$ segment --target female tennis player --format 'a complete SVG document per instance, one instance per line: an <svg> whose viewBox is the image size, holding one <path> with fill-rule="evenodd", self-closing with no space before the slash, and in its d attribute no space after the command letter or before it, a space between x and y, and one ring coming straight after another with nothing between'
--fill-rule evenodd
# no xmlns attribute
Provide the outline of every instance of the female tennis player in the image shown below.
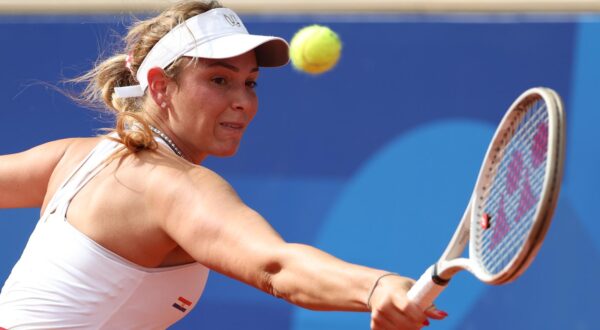
<svg viewBox="0 0 600 330"><path fill-rule="evenodd" d="M260 67L277 67L288 63L288 44L281 38L249 34L237 14L215 2L186 1L177 4L153 18L135 24L128 33L124 51L107 59L77 81L89 83L82 98L90 102L99 101L116 115L116 126L107 136L53 141L24 152L0 157L0 208L41 207L41 216L21 256L3 287L0 296L0 326L9 329L164 329L181 319L196 305L201 295L210 269L221 273L302 307L319 310L371 311L371 329L418 329L428 324L428 318L443 319L446 313L432 308L425 310L407 300L406 293L414 281L402 276L345 262L310 246L286 243L269 225L262 216L244 204L229 184L215 173L200 165L207 156L230 156L236 152L244 133L257 111L257 97L254 90Z"/></svg>

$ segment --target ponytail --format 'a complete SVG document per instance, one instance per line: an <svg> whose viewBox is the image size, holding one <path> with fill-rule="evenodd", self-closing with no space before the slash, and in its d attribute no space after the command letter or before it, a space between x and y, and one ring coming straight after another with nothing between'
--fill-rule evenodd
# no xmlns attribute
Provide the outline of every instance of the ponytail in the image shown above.
<svg viewBox="0 0 600 330"><path fill-rule="evenodd" d="M125 146L127 153L134 153L144 150L155 150L158 146L149 127L152 123L146 111L146 96L135 98L117 98L114 93L115 87L129 86L138 84L135 74L145 57L156 43L174 27L192 17L212 9L223 7L216 1L205 2L199 1L181 1L154 18L138 21L132 26L124 39L125 43L124 51L110 57L100 62L90 71L79 77L68 81L77 84L81 83L86 85L84 91L74 99L85 106L105 109L115 115L115 127L106 131L116 133L117 137L108 137L121 143ZM164 70L168 77L175 78L180 71L182 60L181 57Z"/></svg>

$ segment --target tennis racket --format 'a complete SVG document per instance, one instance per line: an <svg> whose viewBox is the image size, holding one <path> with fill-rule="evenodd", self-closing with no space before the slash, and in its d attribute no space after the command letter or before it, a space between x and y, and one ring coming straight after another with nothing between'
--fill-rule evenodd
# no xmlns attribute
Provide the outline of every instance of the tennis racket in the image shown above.
<svg viewBox="0 0 600 330"><path fill-rule="evenodd" d="M478 176L474 190L462 219L445 251L437 262L427 269L408 293L408 298L425 309L429 307L458 271L467 270L483 282L496 285L511 282L524 272L537 254L550 224L558 196L562 174L565 145L565 123L562 103L559 96L551 89L539 87L527 90L517 98L504 116L491 141ZM468 241L469 245L468 257L462 257Z"/></svg>

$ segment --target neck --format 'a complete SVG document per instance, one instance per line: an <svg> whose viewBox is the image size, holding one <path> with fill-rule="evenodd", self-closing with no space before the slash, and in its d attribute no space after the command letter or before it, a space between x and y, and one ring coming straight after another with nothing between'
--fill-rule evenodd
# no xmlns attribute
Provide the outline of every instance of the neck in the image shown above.
<svg viewBox="0 0 600 330"><path fill-rule="evenodd" d="M154 126L150 125L150 128L153 133L157 136L177 155L187 160L189 160L177 146L170 137L160 130Z"/></svg>
<svg viewBox="0 0 600 330"><path fill-rule="evenodd" d="M177 135L170 129L170 125L158 116L153 116L150 127L154 134L162 140L175 154L194 164L199 164L207 157L207 153L200 153L196 150L190 149L188 145L179 139ZM179 149L179 152L175 151Z"/></svg>

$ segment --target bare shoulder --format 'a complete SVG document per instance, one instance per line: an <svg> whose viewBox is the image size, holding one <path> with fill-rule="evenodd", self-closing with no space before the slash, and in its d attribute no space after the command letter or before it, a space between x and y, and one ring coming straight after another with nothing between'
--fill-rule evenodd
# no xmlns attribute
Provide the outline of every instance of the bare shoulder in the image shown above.
<svg viewBox="0 0 600 330"><path fill-rule="evenodd" d="M163 208L159 218L167 219L176 214L206 213L216 207L234 204L238 205L242 204L237 194L230 184L217 173L205 167L191 164L183 161L171 160L156 166L148 178L151 205L169 205Z"/></svg>
<svg viewBox="0 0 600 330"><path fill-rule="evenodd" d="M51 141L40 145L24 152L22 154L38 158L42 160L48 160L57 164L60 162L73 158L83 158L82 154L87 153L98 143L101 138L99 137L95 137L91 138L69 138Z"/></svg>
<svg viewBox="0 0 600 330"><path fill-rule="evenodd" d="M233 189L225 179L215 172L201 165L196 165L181 161L176 161L175 163L167 162L161 166L157 166L153 172L153 186L158 187L162 187L162 191L168 191L178 195L193 194L191 195L210 193L215 193L219 191L225 191L233 194Z"/></svg>
<svg viewBox="0 0 600 330"><path fill-rule="evenodd" d="M102 139L102 137L91 137L87 138L71 138L58 141L58 143L62 143L65 150L64 154L63 161L67 162L78 161L82 161L91 151Z"/></svg>
<svg viewBox="0 0 600 330"><path fill-rule="evenodd" d="M56 162L49 179L48 186L47 196L52 196L54 191L73 170L91 151L100 141L103 138L97 137L92 137L90 138L71 138L54 141L41 146L39 147L44 148L46 153L52 153L56 157L55 162Z"/></svg>
<svg viewBox="0 0 600 330"><path fill-rule="evenodd" d="M70 152L75 152L79 151L88 152L96 146L104 137L97 136L97 137L73 138L66 139L62 140L68 147Z"/></svg>
<svg viewBox="0 0 600 330"><path fill-rule="evenodd" d="M61 172L75 166L84 159L87 154L98 144L101 139L100 137L93 137L91 138L71 138L54 141L41 146L40 147L45 149L45 152L49 153L53 153L55 157L60 156L57 160L56 168L54 172Z"/></svg>

